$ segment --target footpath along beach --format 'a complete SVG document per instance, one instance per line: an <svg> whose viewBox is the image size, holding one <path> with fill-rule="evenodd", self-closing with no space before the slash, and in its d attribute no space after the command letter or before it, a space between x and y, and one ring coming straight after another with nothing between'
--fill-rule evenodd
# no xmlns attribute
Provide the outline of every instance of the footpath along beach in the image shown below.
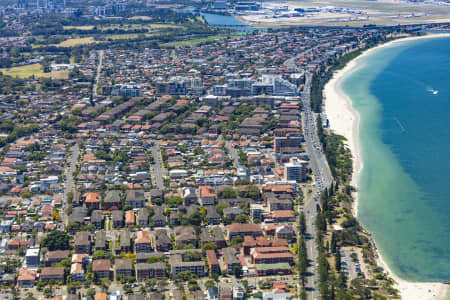
<svg viewBox="0 0 450 300"><path fill-rule="evenodd" d="M325 112L329 120L331 130L347 139L347 144L352 153L353 159L353 171L352 184L358 191L360 174L363 168L363 161L361 156L361 152L359 134L359 125L360 117L358 112L353 108L351 99L342 91L340 86L343 80L357 69L362 58L375 52L383 48L388 47L394 44L412 40L437 37L450 36L450 34L431 34L426 36L414 37L409 37L396 40L378 46L368 50L348 63L344 68L336 72L324 88L324 98ZM413 299L429 300L434 299L444 299L446 295L448 286L446 284L433 282L411 282L400 278L394 273L384 261L380 253L378 251L378 264L384 268L397 283L396 287L400 292L402 299L408 300ZM354 194L353 214L357 217L358 211L358 192Z"/></svg>

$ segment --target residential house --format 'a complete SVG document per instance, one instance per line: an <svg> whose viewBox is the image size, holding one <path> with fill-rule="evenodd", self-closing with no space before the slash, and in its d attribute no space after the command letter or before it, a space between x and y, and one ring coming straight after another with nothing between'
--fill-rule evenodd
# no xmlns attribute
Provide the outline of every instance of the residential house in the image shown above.
<svg viewBox="0 0 450 300"><path fill-rule="evenodd" d="M116 259L115 262L115 268L116 278L119 278L128 276L132 276L132 263L131 259Z"/></svg>
<svg viewBox="0 0 450 300"><path fill-rule="evenodd" d="M243 214L243 210L241 208L231 207L226 207L228 208L224 208L223 211L224 217L227 217L231 219L232 220L234 220L238 215Z"/></svg>
<svg viewBox="0 0 450 300"><path fill-rule="evenodd" d="M271 211L267 219L272 219L274 223L275 222L277 223L284 222L295 222L295 218L294 211L292 210L275 210Z"/></svg>
<svg viewBox="0 0 450 300"><path fill-rule="evenodd" d="M85 204L87 208L96 209L100 209L100 204L99 193L89 192L83 195L84 201Z"/></svg>
<svg viewBox="0 0 450 300"><path fill-rule="evenodd" d="M148 235L148 232L146 231L140 231L138 232L137 233L137 237L135 241L135 245L136 253L145 252L150 252L152 251L151 240Z"/></svg>
<svg viewBox="0 0 450 300"><path fill-rule="evenodd" d="M83 267L84 266L80 263L72 263L71 268L70 274L72 282L80 281L79 282L86 280L85 279L85 273Z"/></svg>
<svg viewBox="0 0 450 300"><path fill-rule="evenodd" d="M94 210L92 213L91 218L91 224L95 226L97 228L103 228L103 216L102 211L98 210Z"/></svg>
<svg viewBox="0 0 450 300"><path fill-rule="evenodd" d="M161 252L165 252L170 251L168 250L172 248L171 240L167 233L166 229L159 229L155 231L154 236L153 243L154 241L154 247L156 250Z"/></svg>
<svg viewBox="0 0 450 300"><path fill-rule="evenodd" d="M257 264L268 264L287 263L293 266L294 262L294 257L290 252L288 247L259 247L251 249L250 254L252 263Z"/></svg>
<svg viewBox="0 0 450 300"><path fill-rule="evenodd" d="M184 244L186 245L190 244L196 246L197 244L197 240L194 228L190 226L180 226L175 228L175 241L177 245Z"/></svg>
<svg viewBox="0 0 450 300"><path fill-rule="evenodd" d="M104 209L107 210L116 210L120 209L121 205L121 200L120 191L116 190L108 190L106 193L103 204Z"/></svg>
<svg viewBox="0 0 450 300"><path fill-rule="evenodd" d="M135 225L135 215L134 210L129 210L125 212L125 225L127 226L131 226Z"/></svg>
<svg viewBox="0 0 450 300"><path fill-rule="evenodd" d="M31 249L27 249L25 257L26 263L28 267L34 266L35 267L39 266L40 264L40 249L38 248L29 248Z"/></svg>
<svg viewBox="0 0 450 300"><path fill-rule="evenodd" d="M199 237L201 243L202 248L205 243L211 243L216 244L218 249L225 248L226 246L226 242L224 234L222 228L219 226L215 226L210 230L207 228L202 228Z"/></svg>
<svg viewBox="0 0 450 300"><path fill-rule="evenodd" d="M167 276L167 268L165 263L158 262L156 263L137 263L136 266L136 277L138 281L144 281L148 279L155 278L160 279Z"/></svg>
<svg viewBox="0 0 450 300"><path fill-rule="evenodd" d="M63 281L64 283L64 267L45 267L41 269L40 278L41 281L48 281L52 280L59 281Z"/></svg>
<svg viewBox="0 0 450 300"><path fill-rule="evenodd" d="M34 286L36 281L36 272L35 270L31 270L25 267L21 267L19 270L17 280L18 284L20 288L30 288Z"/></svg>
<svg viewBox="0 0 450 300"><path fill-rule="evenodd" d="M106 278L110 279L111 278L111 274L110 272L111 268L111 264L110 260L106 259L100 259L98 260L94 260L93 263L92 270L96 275L99 278Z"/></svg>
<svg viewBox="0 0 450 300"><path fill-rule="evenodd" d="M76 233L75 238L75 243L74 241L75 247L75 253L79 253L90 254L91 252L91 246L92 242L90 233L86 231L81 231Z"/></svg>
<svg viewBox="0 0 450 300"><path fill-rule="evenodd" d="M179 273L181 272L188 271L201 277L205 276L205 262L201 260L202 261L183 261L182 255L180 254L171 254L169 261L171 268L171 276L175 276Z"/></svg>
<svg viewBox="0 0 450 300"><path fill-rule="evenodd" d="M125 201L126 205L129 205L134 208L140 208L145 207L146 203L145 195L143 190L127 190L126 197Z"/></svg>
<svg viewBox="0 0 450 300"><path fill-rule="evenodd" d="M95 242L94 247L95 251L100 250L106 250L106 232L103 230L95 232Z"/></svg>
<svg viewBox="0 0 450 300"><path fill-rule="evenodd" d="M246 224L234 223L232 224L227 226L228 241L229 240L231 240L233 236L238 236L238 235L243 237L249 235L255 237L264 235L262 233L262 231L261 226L257 224Z"/></svg>
<svg viewBox="0 0 450 300"><path fill-rule="evenodd" d="M114 210L112 213L111 220L112 218L112 224L114 228L119 228L123 227L123 211L119 210Z"/></svg>
<svg viewBox="0 0 450 300"><path fill-rule="evenodd" d="M200 193L200 198L203 206L210 205L214 205L215 203L215 194L211 192L212 188L209 186L201 186L199 187Z"/></svg>
<svg viewBox="0 0 450 300"><path fill-rule="evenodd" d="M209 270L211 274L214 273L219 274L217 275L221 274L220 267L216 254L214 250L206 250L206 254L207 260L209 266Z"/></svg>
<svg viewBox="0 0 450 300"><path fill-rule="evenodd" d="M122 252L132 252L132 248L131 241L130 232L127 230L122 230L120 233L120 248Z"/></svg>
<svg viewBox="0 0 450 300"><path fill-rule="evenodd" d="M164 211L162 207L158 206L154 206L153 209L152 223L154 227L161 227L166 225L166 216L164 215Z"/></svg>
<svg viewBox="0 0 450 300"><path fill-rule="evenodd" d="M220 224L221 220L221 218L219 214L217 212L216 206L212 205L208 206L206 206L206 218L208 225L216 225Z"/></svg>
<svg viewBox="0 0 450 300"><path fill-rule="evenodd" d="M183 187L182 192L184 203L186 205L194 204L198 202L198 200L196 192L194 188L190 187Z"/></svg>
<svg viewBox="0 0 450 300"><path fill-rule="evenodd" d="M226 265L226 270L228 274L233 274L235 267L240 268L241 266L241 264L239 260L236 256L236 250L233 248L224 248L223 251L224 255L223 256L223 260L225 267Z"/></svg>
<svg viewBox="0 0 450 300"><path fill-rule="evenodd" d="M141 208L138 210L137 217L137 224L142 227L148 227L149 223L149 216L147 208Z"/></svg>
<svg viewBox="0 0 450 300"><path fill-rule="evenodd" d="M69 254L69 250L57 250L55 251L50 251L46 253L44 260L44 262L46 266L50 266L56 263L68 258Z"/></svg>

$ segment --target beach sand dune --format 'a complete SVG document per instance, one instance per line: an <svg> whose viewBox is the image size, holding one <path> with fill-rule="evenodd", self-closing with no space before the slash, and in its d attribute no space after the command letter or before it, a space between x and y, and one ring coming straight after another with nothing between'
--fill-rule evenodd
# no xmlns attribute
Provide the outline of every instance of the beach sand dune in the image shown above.
<svg viewBox="0 0 450 300"><path fill-rule="evenodd" d="M382 48L387 47L393 44L415 39L430 38L446 36L450 36L450 34L432 34L424 36L404 38L386 43L366 51L357 58L349 62L345 67L334 74L332 78L326 85L324 89L325 107L325 112L329 120L331 130L347 139L346 143L350 149L352 153L354 163L353 170L352 184L358 191L358 182L361 171L363 167L363 162L361 156L359 140L359 114L352 106L351 99L341 91L340 86L342 80L353 72L358 68L358 63L361 58L370 54ZM440 283L414 282L407 281L398 277L383 260L379 252L379 257L378 262L389 274L397 283L396 287L400 292L402 299L409 300L427 300L444 299L446 295L448 287L446 284ZM357 217L358 197L357 191L354 196L355 200L353 207L353 212Z"/></svg>

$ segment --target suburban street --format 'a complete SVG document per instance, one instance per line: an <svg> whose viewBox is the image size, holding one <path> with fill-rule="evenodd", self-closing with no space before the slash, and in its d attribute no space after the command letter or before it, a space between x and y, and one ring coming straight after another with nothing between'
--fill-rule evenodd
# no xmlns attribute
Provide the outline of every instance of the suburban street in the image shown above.
<svg viewBox="0 0 450 300"><path fill-rule="evenodd" d="M236 168L242 168L242 167L239 161L239 155L236 149L232 146L232 142L230 141L226 141L225 144L226 149L228 150L229 154L233 160L233 163Z"/></svg>
<svg viewBox="0 0 450 300"><path fill-rule="evenodd" d="M69 165L67 169L66 170L66 178L64 190L64 200L62 206L61 219L62 217L63 224L67 225L67 220L66 209L68 193L73 191L74 189L74 179L72 174L76 170L76 166L78 161L79 155L79 144L75 143L72 147L71 149L72 153L69 161Z"/></svg>
<svg viewBox="0 0 450 300"><path fill-rule="evenodd" d="M306 288L309 299L318 299L319 295L317 287L318 283L317 264L317 258L318 254L316 246L315 233L315 218L317 214L316 205L322 191L331 185L332 181L332 176L327 163L326 158L322 151L321 145L317 134L315 113L311 109L310 102L311 74L307 73L306 78L305 87L302 96L303 107L302 120L305 139L306 149L309 155L311 168L314 176L315 188L311 196L307 197L307 190L305 187L303 193L305 195L304 206L304 211L306 222L306 239L307 255L311 263L308 269L308 276L306 282Z"/></svg>
<svg viewBox="0 0 450 300"><path fill-rule="evenodd" d="M154 163L151 165L152 167L151 173L153 178L152 179L152 183L156 185L158 189L164 189L164 178L167 174L167 170L165 169L163 164L161 155L159 150L159 146L161 142L157 140L155 140L155 144L151 147L151 154L154 159Z"/></svg>
<svg viewBox="0 0 450 300"><path fill-rule="evenodd" d="M98 84L100 77L103 61L104 52L105 51L102 50L98 51L98 63L95 82L93 86L92 95L93 95L93 99L95 99L97 94L97 90Z"/></svg>

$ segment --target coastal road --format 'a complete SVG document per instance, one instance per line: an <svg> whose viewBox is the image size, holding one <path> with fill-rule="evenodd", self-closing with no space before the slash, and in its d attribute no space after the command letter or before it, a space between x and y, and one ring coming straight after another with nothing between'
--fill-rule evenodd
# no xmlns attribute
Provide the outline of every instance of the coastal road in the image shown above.
<svg viewBox="0 0 450 300"><path fill-rule="evenodd" d="M309 162L314 176L315 189L311 197L306 197L307 193L306 189L302 190L305 196L304 207L303 206L306 222L306 241L307 255L311 263L307 271L311 275L306 278L306 287L308 299L319 299L317 264L318 252L316 247L315 220L317 214L316 205L323 190L331 185L332 181L332 176L330 171L324 154L323 154L319 139L317 135L316 120L315 113L311 111L310 98L310 94L312 75L308 73L306 74L305 87L302 96L303 109L302 116L302 122L305 139L305 144L310 160Z"/></svg>

